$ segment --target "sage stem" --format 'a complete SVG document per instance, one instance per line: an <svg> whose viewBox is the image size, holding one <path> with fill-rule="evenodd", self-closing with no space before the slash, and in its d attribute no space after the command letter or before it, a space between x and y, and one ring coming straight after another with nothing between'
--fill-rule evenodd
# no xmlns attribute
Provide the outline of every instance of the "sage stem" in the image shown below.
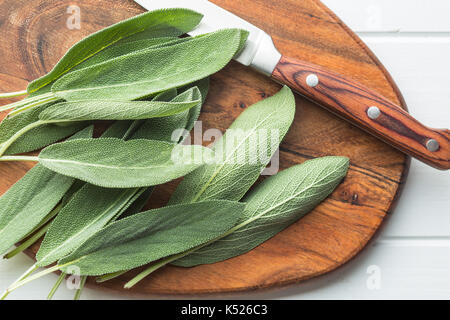
<svg viewBox="0 0 450 320"><path fill-rule="evenodd" d="M52 288L50 292L47 297L47 300L52 300L53 297L56 292L60 286L62 282L66 276L66 273L62 272L58 278L55 284Z"/></svg>
<svg viewBox="0 0 450 320"><path fill-rule="evenodd" d="M38 279L48 274L58 271L63 268L67 266L72 265L78 262L81 259L77 259L77 260L61 265L57 265L53 267L47 269L41 272L12 284L5 292L5 294L8 294L17 289L28 283Z"/></svg>
<svg viewBox="0 0 450 320"><path fill-rule="evenodd" d="M104 275L97 278L96 281L98 283L102 283L116 278L128 272L128 270L124 271L121 271Z"/></svg>
<svg viewBox="0 0 450 320"><path fill-rule="evenodd" d="M0 99L10 98L15 97L26 95L28 94L27 90L23 90L23 91L12 92L8 93L0 93Z"/></svg>
<svg viewBox="0 0 450 320"><path fill-rule="evenodd" d="M74 300L79 300L81 296L81 294L84 288L87 278L87 276L83 276L81 277L80 286L78 290L77 288L74 298Z"/></svg>
<svg viewBox="0 0 450 320"><path fill-rule="evenodd" d="M38 269L38 267L37 265L33 265L33 266L29 268L26 272L15 281L14 281L12 285L13 285L25 279L29 276L36 270ZM8 295L12 292L7 289L0 298L0 300L5 300Z"/></svg>
<svg viewBox="0 0 450 320"><path fill-rule="evenodd" d="M38 157L32 156L3 156L1 157L0 158L0 162L5 162L18 161L37 162L39 161Z"/></svg>
<svg viewBox="0 0 450 320"><path fill-rule="evenodd" d="M55 97L51 97L46 99L37 101L38 102L28 104L14 110L9 113L9 116L13 116L18 114L29 109L51 102L59 100L60 99Z"/></svg>
<svg viewBox="0 0 450 320"><path fill-rule="evenodd" d="M51 98L55 100L59 100L55 97L54 97L52 93L47 93L49 94L45 94L34 97L24 99L20 101L16 102L0 107L0 112L18 108L14 111L22 110L20 109L30 106L30 108L41 104L43 102L41 101L46 101Z"/></svg>
<svg viewBox="0 0 450 320"><path fill-rule="evenodd" d="M124 289L129 289L145 278L152 273L163 267L168 264L185 256L199 248L195 248L195 250L193 249L187 252L184 252L165 259L159 262L154 264L144 271L139 274L131 280L124 285Z"/></svg>

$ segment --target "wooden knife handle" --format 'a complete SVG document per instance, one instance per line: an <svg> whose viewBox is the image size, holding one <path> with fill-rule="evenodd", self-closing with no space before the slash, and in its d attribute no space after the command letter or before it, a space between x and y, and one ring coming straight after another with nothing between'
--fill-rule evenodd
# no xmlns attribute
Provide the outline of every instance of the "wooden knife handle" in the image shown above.
<svg viewBox="0 0 450 320"><path fill-rule="evenodd" d="M272 75L275 80L287 85L299 93L359 127L372 134L399 150L426 163L431 166L443 170L450 170L450 132L447 128L443 130L427 128L409 114L386 98L370 89L354 81L315 65L283 56Z"/></svg>

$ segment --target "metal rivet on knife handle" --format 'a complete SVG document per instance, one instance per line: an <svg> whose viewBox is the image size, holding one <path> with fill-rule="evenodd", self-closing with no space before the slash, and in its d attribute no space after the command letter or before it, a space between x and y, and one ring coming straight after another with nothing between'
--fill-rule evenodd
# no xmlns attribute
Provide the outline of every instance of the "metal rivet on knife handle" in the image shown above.
<svg viewBox="0 0 450 320"><path fill-rule="evenodd" d="M380 108L373 106L367 110L367 113L369 118L374 120L378 118L381 114Z"/></svg>
<svg viewBox="0 0 450 320"><path fill-rule="evenodd" d="M426 145L427 149L431 152L435 152L439 150L440 147L439 142L434 139L429 139Z"/></svg>
<svg viewBox="0 0 450 320"><path fill-rule="evenodd" d="M306 81L307 85L311 87L316 87L319 83L319 79L317 75L315 74L311 74L307 76Z"/></svg>

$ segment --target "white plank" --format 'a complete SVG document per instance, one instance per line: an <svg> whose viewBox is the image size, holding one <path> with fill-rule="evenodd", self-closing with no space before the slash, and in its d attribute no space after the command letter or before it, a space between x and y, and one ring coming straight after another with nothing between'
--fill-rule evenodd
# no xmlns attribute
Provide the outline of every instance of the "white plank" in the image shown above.
<svg viewBox="0 0 450 320"><path fill-rule="evenodd" d="M326 275L288 288L259 293L227 295L226 299L374 299L450 299L450 241L443 239L435 239L431 242L420 240L397 241L391 239L372 244L354 259L342 267ZM49 275L15 291L10 295L9 299L44 299L57 278L56 275ZM16 261L0 262L0 290L4 290L8 285L31 265L31 260L21 255ZM94 290L86 288L81 299L126 299L135 297L114 293ZM72 299L74 292L66 288L63 284L54 299ZM153 298L140 296L136 298ZM380 278L376 278L379 271Z"/></svg>
<svg viewBox="0 0 450 320"><path fill-rule="evenodd" d="M450 238L450 203L449 199L450 189L450 180L448 172L444 173L429 167L415 160L413 160L407 182L402 195L395 210L392 212L390 218L386 221L381 234L382 237L445 237Z"/></svg>
<svg viewBox="0 0 450 320"><path fill-rule="evenodd" d="M433 1L420 0L323 0L324 4L331 9L355 31L372 32L386 31L391 32L450 32L450 19L447 18L450 11L450 1L446 0L431 0Z"/></svg>

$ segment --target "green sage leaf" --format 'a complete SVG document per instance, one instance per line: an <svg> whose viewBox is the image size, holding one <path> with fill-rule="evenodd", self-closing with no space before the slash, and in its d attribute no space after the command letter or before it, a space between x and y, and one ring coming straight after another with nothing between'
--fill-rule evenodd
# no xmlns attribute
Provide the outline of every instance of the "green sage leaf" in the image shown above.
<svg viewBox="0 0 450 320"><path fill-rule="evenodd" d="M125 141L118 139L107 138L109 139L85 139L55 144L43 150L39 156L39 162L50 170L82 180L92 184L108 188L130 188L159 185L181 177L194 170L212 158L212 150L198 146L182 146L160 141L148 140L137 140Z"/></svg>
<svg viewBox="0 0 450 320"><path fill-rule="evenodd" d="M190 40L190 38L164 37L157 38L143 39L132 41L120 41L110 46L74 67L67 72L72 72L90 67L91 66L109 61L113 61L115 58L129 54L140 50L155 49L169 46ZM43 96L45 94L50 92L53 82L31 94L29 97ZM130 39L131 40L135 37L133 36L122 40Z"/></svg>
<svg viewBox="0 0 450 320"><path fill-rule="evenodd" d="M265 180L246 196L243 200L247 205L240 219L238 226L227 232L224 237L174 262L178 266L189 267L202 264L209 264L221 261L246 253L274 236L307 214L330 195L346 175L349 165L349 159L341 157L327 157L311 160L283 171Z"/></svg>
<svg viewBox="0 0 450 320"><path fill-rule="evenodd" d="M115 58L141 50L153 48L154 49L172 45L175 44L186 41L191 38L161 37L163 38L157 38L138 40L130 42L122 43L118 43L111 46L105 49L87 60L71 69L71 72L83 69L97 64L106 62L106 61L115 59Z"/></svg>
<svg viewBox="0 0 450 320"><path fill-rule="evenodd" d="M2 240L0 244L0 254L4 254L8 249L33 229L33 226L38 224L58 203L73 183L73 179L57 174L39 165L31 169L28 174L12 187L0 198L0 236Z"/></svg>
<svg viewBox="0 0 450 320"><path fill-rule="evenodd" d="M74 252L59 263L63 264L80 259L76 264L80 269L82 275L98 275L130 269L138 267L167 256L179 253L207 242L219 236L234 226L243 210L245 205L241 203L225 201L211 201L199 203L179 205L143 212L110 224L92 237Z"/></svg>
<svg viewBox="0 0 450 320"><path fill-rule="evenodd" d="M0 199L0 254L4 254L7 250L31 231L50 213L61 200L72 185L74 181L72 178L55 173L38 164L34 167L20 180L9 189ZM73 137L72 139L82 138L92 136L93 127L89 127Z"/></svg>
<svg viewBox="0 0 450 320"><path fill-rule="evenodd" d="M70 253L81 245L94 234L108 223L113 220L124 211L124 206L130 202L137 192L137 189L112 189L106 190L86 183L75 195L72 199L60 212L52 223L50 228L47 233L36 256L38 265L43 267L49 265Z"/></svg>
<svg viewBox="0 0 450 320"><path fill-rule="evenodd" d="M195 83L199 90L201 95L202 103L190 109L189 110L187 118L187 122L185 126L185 131L190 132L194 127L195 123L198 119L200 115L201 111L201 109L206 100L209 91L210 81L209 83L209 78L205 78L205 79L200 80ZM184 140L183 137L182 140Z"/></svg>
<svg viewBox="0 0 450 320"><path fill-rule="evenodd" d="M290 89L285 87L277 94L250 107L242 113L230 127L222 138L213 147L216 157L214 163L203 166L185 177L172 196L170 204L197 202L211 199L240 200L249 189L256 181L272 157L293 122L295 111L295 99Z"/></svg>
<svg viewBox="0 0 450 320"><path fill-rule="evenodd" d="M73 46L48 74L30 83L27 91L31 93L51 83L69 71L76 66L108 47L128 37L141 33L147 38L173 36L179 36L195 28L202 19L202 15L193 11L185 9L166 9L148 12L120 22L93 34L83 39ZM134 36L133 40L138 39Z"/></svg>
<svg viewBox="0 0 450 320"><path fill-rule="evenodd" d="M39 117L41 121L47 121L51 122L62 121L76 121L99 120L131 120L146 119L158 117L165 117L185 111L201 103L200 91L196 88L190 89L193 99L188 101L178 102L146 101L90 101L64 102L53 105L42 112Z"/></svg>
<svg viewBox="0 0 450 320"><path fill-rule="evenodd" d="M207 94L209 81L207 80L202 80L192 85L197 85L199 86L197 90L188 89L184 92L180 89L182 93L171 100L173 102L198 101L197 105L187 111L176 114L171 116L159 118L149 119L144 122L134 136L135 139L143 139L158 140L178 143L183 137L183 130L190 131L198 117L202 106L203 96ZM159 99L167 98L169 93L168 93L163 96L160 96ZM159 97L155 97L156 100Z"/></svg>
<svg viewBox="0 0 450 320"><path fill-rule="evenodd" d="M164 48L143 50L117 58L112 61L107 62L67 74L56 81L52 88L52 92L57 96L68 101L81 100L94 100L100 98L107 100L135 100L162 92L174 88L180 87L204 78L222 69L233 57L239 48L242 35L241 30L233 29L227 29L194 38L188 41Z"/></svg>
<svg viewBox="0 0 450 320"><path fill-rule="evenodd" d="M174 100L178 95L178 90L175 88L173 88L158 94L151 100L156 101L162 101L169 102ZM181 99L180 99L175 100L180 102ZM188 98L187 96L186 98Z"/></svg>
<svg viewBox="0 0 450 320"><path fill-rule="evenodd" d="M52 124L48 124L32 129L17 140L8 148L5 154L13 154L24 153L37 150L68 137L69 136L89 125L86 123L75 123L67 126L59 126ZM14 135L19 130L39 120L39 114L54 104L55 103L48 103L37 107L27 110L12 117L7 117L0 123L0 144L6 141Z"/></svg>
<svg viewBox="0 0 450 320"><path fill-rule="evenodd" d="M124 121L117 121L110 125L104 132L101 136L103 138L112 138L123 139L130 127L135 121L130 120L126 120Z"/></svg>

